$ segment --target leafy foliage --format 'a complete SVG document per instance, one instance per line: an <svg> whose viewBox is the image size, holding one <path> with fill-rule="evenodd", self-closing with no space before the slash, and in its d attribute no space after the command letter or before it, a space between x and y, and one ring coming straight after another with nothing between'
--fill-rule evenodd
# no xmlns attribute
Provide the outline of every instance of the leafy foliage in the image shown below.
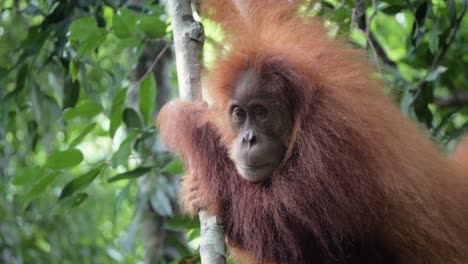
<svg viewBox="0 0 468 264"><path fill-rule="evenodd" d="M36 2L7 0L0 3L0 83L0 125L0 169L1 183L0 214L5 216L0 229L0 263L46 263L79 262L106 263L111 261L127 263L134 263L142 259L143 251L141 244L130 243L136 234L132 225L139 223L141 208L148 202L164 209L164 216L173 214L174 186L160 186L157 198L145 198L140 195L135 178L148 177L173 178L177 175L161 171L170 160L165 153L158 155L149 144L140 142L154 137L154 115L156 86L152 73L140 82L133 82L130 77L146 44L156 38L167 38L167 24L165 12L157 3L143 5L138 10L124 3L116 4L105 1L40 1ZM140 96L135 102L128 93L139 90ZM115 185L108 183L119 180Z"/></svg>
<svg viewBox="0 0 468 264"><path fill-rule="evenodd" d="M149 1L140 7L124 1L17 1L0 1L0 123L0 214L2 218L0 229L0 263L106 263L110 262L131 263L142 261L144 253L142 243L134 241L142 235L137 232L144 210L150 207L161 221L167 238L160 246L178 253L168 259L180 264L197 262L196 247L199 235L199 223L176 215L177 209L175 205L177 176L183 173L182 164L162 151L155 140L154 109L159 107L154 99L161 93L151 71L138 80L131 77L147 45L156 39L170 41L167 15L157 1ZM450 150L468 126L468 75L464 72L468 64L468 25L466 0L386 1L355 1L327 0L305 5L301 11L307 14L322 16L331 36L342 35L349 38L351 45L369 50L369 59L376 63L378 75L383 77L403 112L426 127L434 139ZM214 46L222 45L222 38L212 23L205 23L209 41L205 46L205 58L210 58ZM180 231L188 231L184 241L177 238ZM164 72L176 83L174 66L172 72Z"/></svg>

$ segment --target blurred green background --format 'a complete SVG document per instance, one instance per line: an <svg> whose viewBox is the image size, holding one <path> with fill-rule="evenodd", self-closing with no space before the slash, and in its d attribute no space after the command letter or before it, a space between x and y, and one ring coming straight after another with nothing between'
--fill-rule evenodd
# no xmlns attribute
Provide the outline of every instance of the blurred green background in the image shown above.
<svg viewBox="0 0 468 264"><path fill-rule="evenodd" d="M177 95L177 74L175 69L170 21L165 10L165 1L117 0L14 0L2 0L0 7L0 263L197 263L198 221L179 216L177 204L177 187L183 172L181 164L165 152L158 141L153 119L164 102ZM388 92L406 115L420 124L422 129L449 154L468 126L468 21L466 13L468 1L460 0L415 1L411 0L336 1L307 2L301 10L304 14L322 17L331 37L338 37L348 40L348 45L368 50L369 60L375 65L377 78L383 78L388 84ZM207 37L203 58L207 65L215 58L214 50L223 46L221 30L208 21L203 21Z"/></svg>

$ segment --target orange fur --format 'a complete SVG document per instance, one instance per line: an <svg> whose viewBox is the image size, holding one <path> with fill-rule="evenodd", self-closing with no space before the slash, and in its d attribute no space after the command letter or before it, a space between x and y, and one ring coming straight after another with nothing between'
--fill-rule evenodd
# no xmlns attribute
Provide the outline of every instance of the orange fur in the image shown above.
<svg viewBox="0 0 468 264"><path fill-rule="evenodd" d="M234 238L232 255L243 263L286 262L280 255L281 249L271 249L261 241L280 243L277 236L269 237L269 232L284 236L284 240L294 245L293 230L280 226L277 231L263 230L259 223L254 229L245 225L244 219L250 219L253 226L258 217L269 215L261 208L279 208L287 203L288 217L297 216L301 222L320 225L312 227L319 243L323 243L326 253L327 239L342 242L354 237L360 228L381 244L395 259L392 263L468 263L468 172L446 157L405 117L398 110L382 91L383 85L377 80L370 78L371 72L363 52L344 47L336 40L329 38L317 18L303 17L295 14L295 5L283 4L289 1L248 1L242 18L237 11L230 15L223 12L234 6L223 0L206 0L205 5L213 8L212 18L219 21L226 30L228 49L207 78L209 97L215 100L208 110L183 102L164 107L158 121L164 142L184 159L191 171L189 181L182 194L186 203L190 205L191 185L198 185L198 196L211 212L221 215L232 229ZM293 87L300 93L285 167L294 169L291 164L301 163L298 170L303 178L296 178L295 174L275 174L272 187L282 191L282 198L236 179L236 173L225 152L234 136L227 121L227 104L235 82L246 68L252 67L259 71L272 60L284 61L300 79L304 87ZM304 216L303 206L294 200L301 198L302 203L312 203L320 213ZM285 250L301 264L301 250L285 243ZM468 164L467 151L459 150L457 156ZM322 191L322 186L332 198L314 196L315 192ZM258 198L250 204L241 202L248 195ZM323 227L320 219L323 214L331 216ZM281 224L282 212L273 212ZM301 189L302 185L314 188L308 192ZM232 211L241 204L245 206L244 210ZM309 158L309 165L299 162ZM263 234L266 238L259 238L254 234ZM332 169L343 168L338 174ZM259 259L258 254L269 257ZM327 263L336 263L328 258ZM349 197L349 192L356 196Z"/></svg>

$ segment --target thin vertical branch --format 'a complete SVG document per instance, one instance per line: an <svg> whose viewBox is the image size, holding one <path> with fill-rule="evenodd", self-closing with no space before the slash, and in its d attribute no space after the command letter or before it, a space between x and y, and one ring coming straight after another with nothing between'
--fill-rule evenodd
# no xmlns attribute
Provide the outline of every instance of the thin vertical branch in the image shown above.
<svg viewBox="0 0 468 264"><path fill-rule="evenodd" d="M171 17L174 40L180 96L184 99L191 100L201 99L201 64L199 59L203 47L204 39L204 34L202 25L193 19L192 9L190 0L168 0L168 12ZM216 216L209 215L207 211L201 210L199 215L201 226L200 252L201 262L204 264L222 264L226 263L225 253L224 234L220 219Z"/></svg>
<svg viewBox="0 0 468 264"><path fill-rule="evenodd" d="M198 22L194 20L190 0L168 0L168 11L171 18L171 23L173 32L179 88L181 98L190 100L201 99L201 63L199 59L204 43L204 33L202 25Z"/></svg>
<svg viewBox="0 0 468 264"><path fill-rule="evenodd" d="M370 31L371 24L373 19L377 13L376 1L374 0L372 0L372 10L373 10L371 15L367 20L365 32L367 40L373 52L377 68L380 74L382 75L382 68L380 64L379 56L378 56L376 48L371 40ZM364 16L365 14L365 9L364 11Z"/></svg>

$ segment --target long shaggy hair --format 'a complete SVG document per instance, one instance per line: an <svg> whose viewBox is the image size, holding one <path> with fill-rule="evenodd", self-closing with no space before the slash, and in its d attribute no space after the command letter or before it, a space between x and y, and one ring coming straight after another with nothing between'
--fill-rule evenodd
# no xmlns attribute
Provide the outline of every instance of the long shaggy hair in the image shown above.
<svg viewBox="0 0 468 264"><path fill-rule="evenodd" d="M282 3L287 1L251 1L239 12L227 12L230 1L207 1L203 2L213 19L219 21L225 30L229 49L223 51L215 69L207 77L208 92L213 104L208 108L200 103L174 102L163 109L158 120L163 141L186 161L188 174L183 184L182 199L185 208L193 211L191 200L192 190L196 187L198 197L207 209L222 218L229 244L234 248L233 253L241 262L268 263L467 263L468 256L468 174L455 163L442 155L436 148L416 127L404 117L382 91L380 82L369 77L371 72L362 53L342 46L339 42L328 37L318 19L297 15L297 5ZM235 83L247 68L254 68L262 80L272 84L265 86L291 114L292 124L290 136L286 141L288 148L285 160L267 183L253 184L241 179L227 153L235 135L229 125L227 105Z"/></svg>

